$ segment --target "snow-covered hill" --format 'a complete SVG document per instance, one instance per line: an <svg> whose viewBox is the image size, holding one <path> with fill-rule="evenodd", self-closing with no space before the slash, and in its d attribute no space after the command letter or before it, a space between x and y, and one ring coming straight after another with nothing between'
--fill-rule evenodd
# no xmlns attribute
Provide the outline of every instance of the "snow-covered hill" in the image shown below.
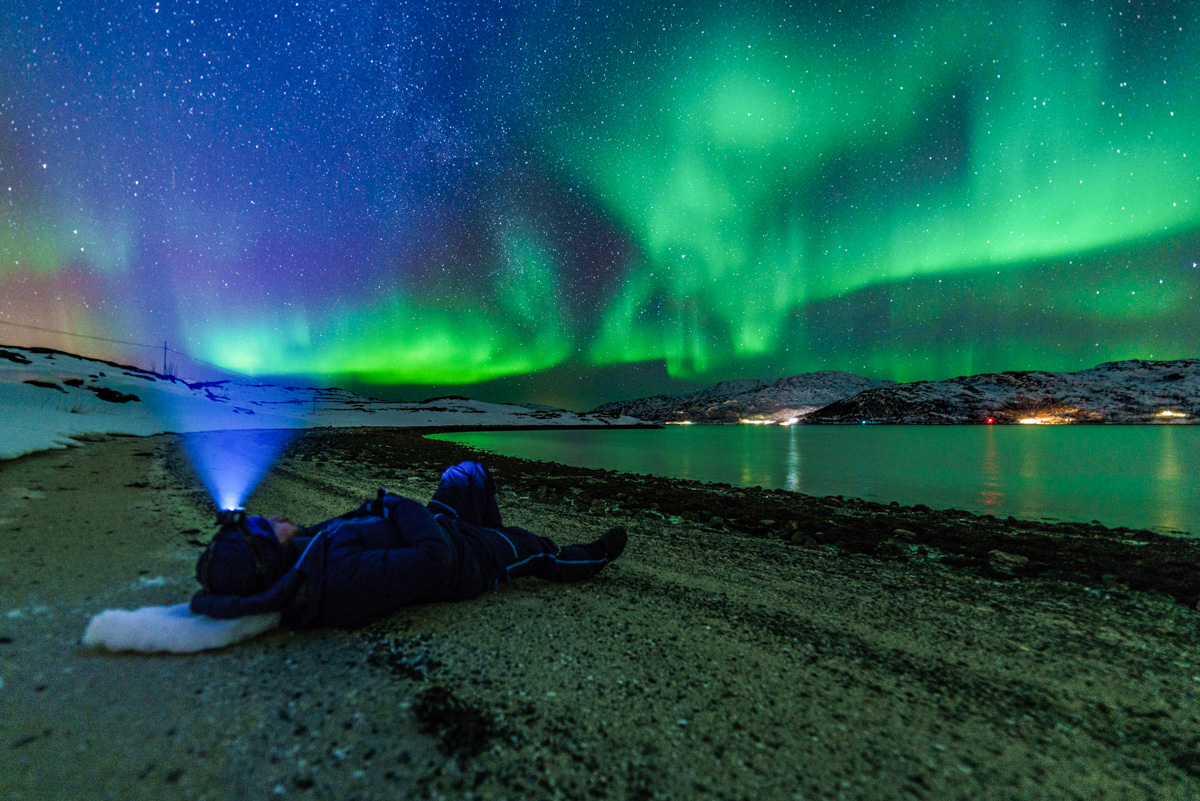
<svg viewBox="0 0 1200 801"><path fill-rule="evenodd" d="M148 435L169 431L184 432L236 429L281 429L360 426L629 426L643 422L629 417L480 402L463 398L442 398L413 403L380 401L338 389L244 384L228 381L192 383L135 368L46 349L0 347L0 460L36 451L76 444L74 437L108 433Z"/></svg>
<svg viewBox="0 0 1200 801"><path fill-rule="evenodd" d="M934 424L1042 422L1047 423L1192 423L1200 421L1200 358L1169 361L1133 360L1107 363L1075 373L1057 373L1034 371L985 374L933 382L914 382L867 390L833 403L807 416L805 423L859 423L863 422Z"/></svg>
<svg viewBox="0 0 1200 801"><path fill-rule="evenodd" d="M792 421L833 402L872 388L892 385L890 381L873 380L845 372L822 371L792 376L775 381L747 380L722 382L708 388L680 395L662 395L632 400L607 403L596 408L592 413L621 414L656 422L736 423L746 420L784 423Z"/></svg>

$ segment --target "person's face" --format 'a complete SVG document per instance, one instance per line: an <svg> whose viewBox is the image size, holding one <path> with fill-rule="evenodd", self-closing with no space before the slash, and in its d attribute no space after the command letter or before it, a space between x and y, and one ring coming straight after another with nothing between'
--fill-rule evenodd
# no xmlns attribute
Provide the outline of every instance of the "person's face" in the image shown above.
<svg viewBox="0 0 1200 801"><path fill-rule="evenodd" d="M280 515L277 514L267 518L271 524L277 539L281 544L286 545L301 531L297 525Z"/></svg>

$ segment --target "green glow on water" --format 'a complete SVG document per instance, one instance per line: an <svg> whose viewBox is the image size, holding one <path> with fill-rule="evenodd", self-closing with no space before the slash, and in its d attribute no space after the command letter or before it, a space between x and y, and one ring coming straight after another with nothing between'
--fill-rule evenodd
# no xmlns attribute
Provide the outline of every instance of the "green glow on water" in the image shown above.
<svg viewBox="0 0 1200 801"><path fill-rule="evenodd" d="M774 487L819 496L841 495L885 503L894 501L1027 519L1050 518L1200 535L1200 427L1181 426L800 426L667 426L664 430L492 432L435 435L474 448L527 459L746 486ZM913 469L913 454L921 454L921 469Z"/></svg>

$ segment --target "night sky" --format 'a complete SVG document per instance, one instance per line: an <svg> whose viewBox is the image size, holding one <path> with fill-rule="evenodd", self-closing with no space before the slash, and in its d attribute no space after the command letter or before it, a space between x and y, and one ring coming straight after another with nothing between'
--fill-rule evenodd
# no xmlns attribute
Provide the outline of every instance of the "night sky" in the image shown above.
<svg viewBox="0 0 1200 801"><path fill-rule="evenodd" d="M776 377L826 368L906 381L1010 369L1079 370L1110 359L1200 357L1200 3L977 0L962 2L654 2L451 0L426 2L120 2L0 2L0 321L172 348L233 371L425 397L437 391L585 407L608 400L738 377ZM0 325L0 343L45 345L148 365L152 350ZM197 365L174 357L184 375Z"/></svg>

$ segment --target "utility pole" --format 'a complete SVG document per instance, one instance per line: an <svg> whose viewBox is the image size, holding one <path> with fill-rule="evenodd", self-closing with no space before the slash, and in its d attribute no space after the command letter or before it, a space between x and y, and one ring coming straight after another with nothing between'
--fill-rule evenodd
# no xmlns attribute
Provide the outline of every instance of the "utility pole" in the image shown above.
<svg viewBox="0 0 1200 801"><path fill-rule="evenodd" d="M163 375L168 376L167 363L168 343L164 340L163 351Z"/></svg>

